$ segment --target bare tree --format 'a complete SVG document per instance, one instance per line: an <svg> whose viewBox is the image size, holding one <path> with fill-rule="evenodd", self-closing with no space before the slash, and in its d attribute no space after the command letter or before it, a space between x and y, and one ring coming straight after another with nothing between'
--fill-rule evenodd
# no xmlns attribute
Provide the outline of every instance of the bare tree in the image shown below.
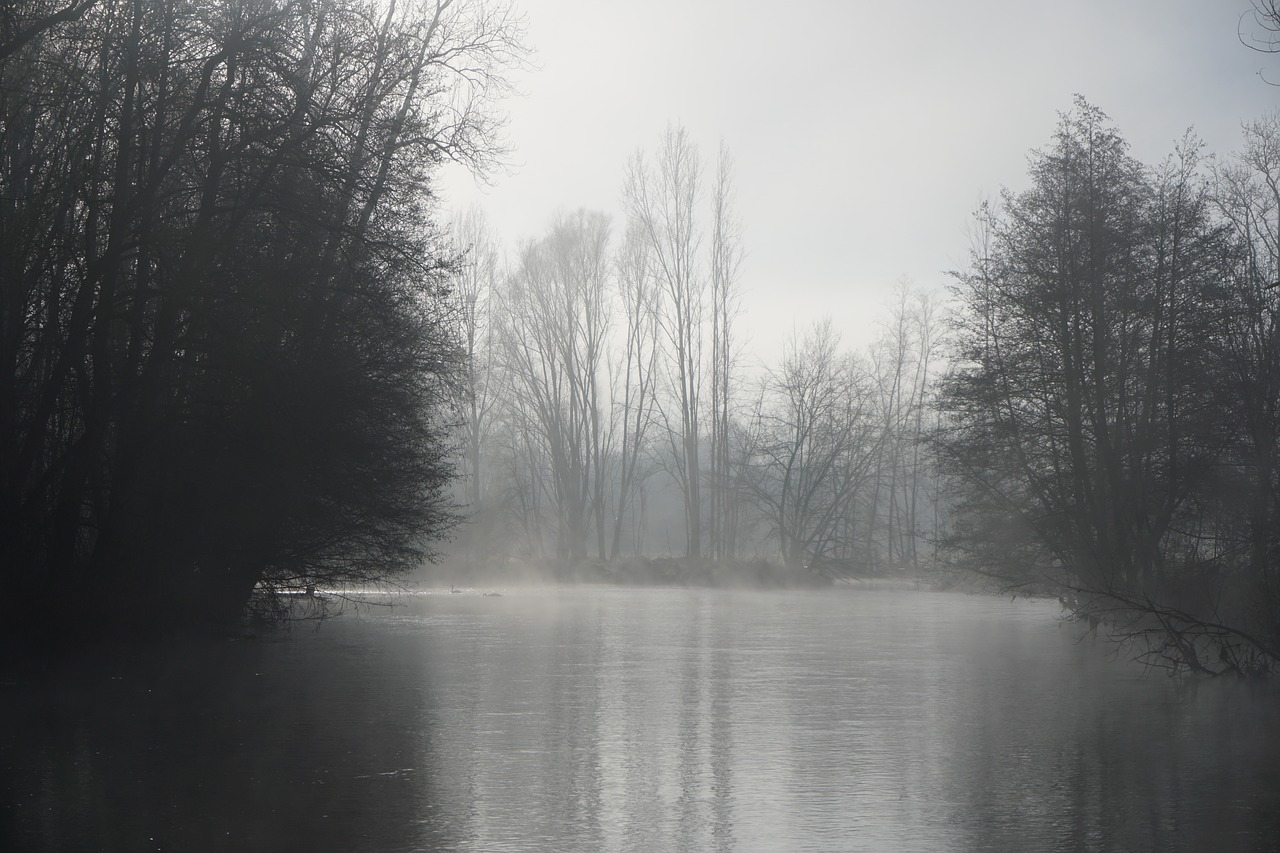
<svg viewBox="0 0 1280 853"><path fill-rule="evenodd" d="M1240 248L1236 273L1226 279L1214 337L1222 357L1222 380L1215 385L1219 410L1237 413L1234 427L1226 436L1225 469L1235 476L1224 477L1215 488L1217 551L1246 553L1247 580L1237 582L1252 618L1246 627L1272 648L1280 648L1280 582L1276 575L1280 562L1280 113L1245 125L1243 150L1219 163L1215 175L1215 203Z"/></svg>
<svg viewBox="0 0 1280 853"><path fill-rule="evenodd" d="M516 424L537 437L547 475L541 479L555 510L557 556L572 562L585 558L588 523L594 519L598 551L604 556L605 432L606 404L600 385L605 367L605 346L609 332L608 295L608 261L609 223L605 214L580 211L557 219L548 237L525 248L504 293L502 340L503 363L512 391L507 402L514 410Z"/></svg>
<svg viewBox="0 0 1280 853"><path fill-rule="evenodd" d="M1241 16L1238 36L1242 44L1251 49L1264 53L1280 53L1280 0L1253 0L1253 12L1246 12ZM1252 19L1252 31L1247 31L1245 21Z"/></svg>
<svg viewBox="0 0 1280 853"><path fill-rule="evenodd" d="M730 560L735 558L740 509L736 488L737 478L733 466L731 435L735 397L737 357L734 323L740 311L739 274L743 256L741 226L734 208L733 163L726 145L721 142L712 190L710 279L711 285L711 405L709 487L709 538L713 559Z"/></svg>
<svg viewBox="0 0 1280 853"><path fill-rule="evenodd" d="M883 560L893 567L919 569L918 547L922 533L920 518L928 460L921 451L926 411L938 341L938 317L932 298L903 281L898 286L880 336L870 349L876 388L876 406L884 436L867 513L869 551L863 557L874 565Z"/></svg>
<svg viewBox="0 0 1280 853"><path fill-rule="evenodd" d="M806 567L828 575L855 574L859 569L841 555L848 552L842 540L858 494L870 484L882 434L872 414L872 394L865 371L850 354L840 352L838 336L828 319L789 343L781 367L766 378L753 419L747 461L742 477L747 492L769 524L785 566L795 571Z"/></svg>
<svg viewBox="0 0 1280 853"><path fill-rule="evenodd" d="M50 29L80 19L98 0L73 0L63 3L52 3L46 2L6 3L0 9L0 62L15 53Z"/></svg>
<svg viewBox="0 0 1280 853"><path fill-rule="evenodd" d="M624 519L636 500L645 480L644 464L649 432L654 415L658 359L660 352L656 295L648 238L633 227L629 228L617 257L617 286L624 325L621 362L616 371L621 377L614 381L618 391L614 399L614 433L620 428L621 434L616 441L618 461L617 482L612 537L609 553L611 560L621 553Z"/></svg>
<svg viewBox="0 0 1280 853"><path fill-rule="evenodd" d="M699 428L704 360L704 326L707 312L706 281L697 262L702 236L696 214L702 190L701 159L685 127L670 126L665 133L655 164L651 166L642 153L635 154L628 166L622 195L629 220L648 242L660 296L659 321L668 350L668 374L672 385L671 402L659 407L671 448L672 472L684 496L686 555L697 561L702 555L701 473Z"/></svg>
<svg viewBox="0 0 1280 853"><path fill-rule="evenodd" d="M10 3L0 10L0 243L4 284L0 298L0 537L23 570L24 600L48 593L67 597L72 624L216 621L236 618L253 593L391 576L428 555L427 535L448 525L440 415L456 354L443 282L450 259L428 215L427 190L435 165L449 157L481 169L502 155L493 97L504 92L503 67L523 61L522 24L506 5L469 0L371 8L356 2L183 4L160 0L101 0L95 3Z"/></svg>
<svg viewBox="0 0 1280 853"><path fill-rule="evenodd" d="M476 206L455 217L453 224L453 240L464 255L453 278L453 295L457 305L464 362L458 390L458 404L464 443L461 474L465 484L467 505L475 512L479 510L484 496L483 451L495 402L493 383L493 342L491 308L498 271L498 247L482 211Z"/></svg>

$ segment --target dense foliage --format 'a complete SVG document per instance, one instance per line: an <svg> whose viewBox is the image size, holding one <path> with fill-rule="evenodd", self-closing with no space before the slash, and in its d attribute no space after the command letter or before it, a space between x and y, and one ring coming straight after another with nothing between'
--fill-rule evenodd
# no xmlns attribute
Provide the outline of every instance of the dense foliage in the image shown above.
<svg viewBox="0 0 1280 853"><path fill-rule="evenodd" d="M451 520L442 491L447 476L440 408L458 353L445 296L448 266L430 222L428 176L446 156L481 166L496 150L487 99L501 86L495 72L519 57L520 23L503 10L446 2L405 10L356 0L101 0L74 4L10 3L0 19L0 533L3 622L10 638L106 631L145 633L225 624L241 615L254 593L272 594L386 577L418 563Z"/></svg>
<svg viewBox="0 0 1280 853"><path fill-rule="evenodd" d="M1142 642L1150 660L1207 671L1256 671L1280 663L1280 456L1276 453L1280 430L1280 339L1277 247L1280 133L1274 120L1248 127L1244 152L1209 172L1190 138L1160 167L1147 167L1131 158L1123 139L1099 110L1080 100L1062 121L1050 146L1032 155L1030 189L1005 195L998 210L985 210L971 268L958 279L953 368L943 385L940 403L946 418L936 441L942 466L951 475L954 521L949 544L962 563L1013 584L1059 583L1078 613L1110 622L1119 635Z"/></svg>

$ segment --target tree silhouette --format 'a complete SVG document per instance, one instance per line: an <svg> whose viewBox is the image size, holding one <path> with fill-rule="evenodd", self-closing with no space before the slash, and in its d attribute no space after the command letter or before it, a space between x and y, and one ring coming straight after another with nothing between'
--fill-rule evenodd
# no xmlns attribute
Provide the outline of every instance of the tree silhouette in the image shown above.
<svg viewBox="0 0 1280 853"><path fill-rule="evenodd" d="M505 8L447 1L405 11L347 1L249 0L193 5L160 0L104 0L59 17L7 22L0 66L0 244L4 257L0 326L1 535L6 553L0 580L18 593L7 599L6 627L14 633L152 632L233 621L257 591L266 602L286 591L383 578L416 564L450 522L441 491L448 473L441 447L443 385L460 363L445 291L449 261L430 218L429 183L433 168L447 157L482 167L498 153L491 104L504 63L521 61L521 23ZM58 601L54 616L31 606L34 601Z"/></svg>

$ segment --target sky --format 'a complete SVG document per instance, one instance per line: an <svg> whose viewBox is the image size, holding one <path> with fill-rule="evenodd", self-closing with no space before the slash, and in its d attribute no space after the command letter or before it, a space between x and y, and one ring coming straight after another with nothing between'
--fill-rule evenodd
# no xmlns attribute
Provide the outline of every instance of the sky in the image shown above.
<svg viewBox="0 0 1280 853"><path fill-rule="evenodd" d="M980 202L1026 186L1027 153L1049 143L1057 121L1077 92L1108 114L1143 162L1158 163L1190 126L1213 153L1226 154L1239 147L1241 123L1280 107L1280 58L1247 49L1240 40L1255 32L1249 0L792 0L786 4L753 0L520 0L537 68L511 75L521 94L506 101L511 166L480 181L459 167L447 166L438 185L446 213L478 203L507 247L542 235L556 210L597 209L612 213L615 236L623 229L621 190L626 161L639 149L654 152L668 123L686 126L711 171L721 139L733 153L745 251L741 326L752 358L773 359L791 332L829 315L852 346L870 341L899 280L940 290L968 257L970 216Z"/></svg>

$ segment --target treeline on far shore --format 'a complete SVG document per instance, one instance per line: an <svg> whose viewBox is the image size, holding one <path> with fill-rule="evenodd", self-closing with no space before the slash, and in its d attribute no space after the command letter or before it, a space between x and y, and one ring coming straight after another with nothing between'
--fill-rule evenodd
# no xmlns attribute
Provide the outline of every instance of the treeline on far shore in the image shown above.
<svg viewBox="0 0 1280 853"><path fill-rule="evenodd" d="M616 232L606 214L580 211L555 217L544 236L507 253L474 211L455 222L456 239L470 251L456 281L469 372L456 387L458 498L469 512L450 553L475 564L507 559L621 566L624 554L683 554L685 567L720 566L724 577L758 556L780 563L770 578L879 576L894 568L986 579L997 589L1059 596L1152 665L1211 674L1260 674L1280 665L1280 199L1280 115L1246 123L1240 151L1212 158L1189 133L1160 164L1139 163L1105 112L1081 98L1061 116L1047 146L1030 154L1028 185L976 211L971 263L951 277L950 299L903 286L890 301L873 345L859 351L843 345L834 318L795 335L778 361L754 371L740 356L737 289L742 229L735 215L732 158L723 145L709 170L684 128L670 127L655 151L635 155L621 178L626 218ZM651 562L641 574L677 576L676 564Z"/></svg>
<svg viewBox="0 0 1280 853"><path fill-rule="evenodd" d="M848 347L839 315L796 333L773 364L750 365L741 331L741 275L748 251L730 145L705 158L687 129L676 124L619 167L620 222L599 211L562 211L535 240L508 247L475 210L444 224L432 187L440 163L455 160L483 172L501 161L503 74L526 63L523 20L500 0L405 4L271 0L33 0L0 8L0 648L18 655L124 637L224 631L248 614L279 619L317 588L357 588L402 578L443 553L464 565L548 567L559 577L637 582L795 584L951 572L1013 590L1059 593L1073 610L1155 665L1213 675L1271 673L1280 657L1280 115L1247 122L1238 151L1210 153L1189 133L1161 163L1140 163L1103 110L1079 98L1028 161L1027 182L977 211L970 262L949 277L950 295L905 284L894 291L869 347ZM1280 33L1280 5L1256 3L1259 25Z"/></svg>
<svg viewBox="0 0 1280 853"><path fill-rule="evenodd" d="M472 563L452 558L422 569L414 577L421 586L519 585L554 583L766 589L823 588L842 583L858 584L870 581L897 581L926 588L938 583L947 584L946 580L929 571L914 571L908 567L882 567L873 572L863 572L847 565L790 568L780 561L761 558L716 561L708 559L694 561L686 557L646 557L633 555L607 560L588 558L574 562L553 557L533 558L509 558L483 563Z"/></svg>

